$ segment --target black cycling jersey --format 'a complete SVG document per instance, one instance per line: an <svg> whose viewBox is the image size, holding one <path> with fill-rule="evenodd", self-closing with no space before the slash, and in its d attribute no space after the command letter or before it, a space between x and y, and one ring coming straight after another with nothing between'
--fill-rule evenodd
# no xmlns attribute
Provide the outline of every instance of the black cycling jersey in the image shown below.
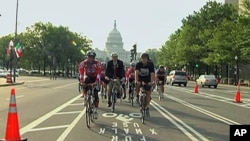
<svg viewBox="0 0 250 141"><path fill-rule="evenodd" d="M164 80L166 78L164 78L166 74L166 73L165 69L164 71L160 71L160 70L159 68L156 72L157 76L158 74L158 79L160 80Z"/></svg>
<svg viewBox="0 0 250 141"><path fill-rule="evenodd" d="M138 70L139 72L139 81L144 81L146 83L151 82L151 73L154 73L155 72L154 67L154 66L153 62L148 62L145 66L142 62L138 62L136 65L135 70Z"/></svg>

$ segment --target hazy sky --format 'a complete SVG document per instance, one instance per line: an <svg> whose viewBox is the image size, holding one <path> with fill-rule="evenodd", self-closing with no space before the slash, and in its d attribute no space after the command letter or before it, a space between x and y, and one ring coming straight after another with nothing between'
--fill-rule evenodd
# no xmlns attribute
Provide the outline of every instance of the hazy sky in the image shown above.
<svg viewBox="0 0 250 141"><path fill-rule="evenodd" d="M50 22L55 25L61 25L69 27L71 31L83 34L93 41L93 47L95 48L104 49L107 38L114 25L114 19L117 23L117 28L120 32L123 39L125 49L129 51L133 44L137 43L139 51L144 51L150 48L160 48L168 40L169 36L177 30L182 25L181 20L195 11L199 11L199 9L205 5L208 0L19 0L18 25L18 33L25 31L25 28L32 25L37 22ZM0 36L2 36L10 33L14 33L15 29L15 16L16 0L0 0ZM224 0L218 0L216 1L224 3Z"/></svg>

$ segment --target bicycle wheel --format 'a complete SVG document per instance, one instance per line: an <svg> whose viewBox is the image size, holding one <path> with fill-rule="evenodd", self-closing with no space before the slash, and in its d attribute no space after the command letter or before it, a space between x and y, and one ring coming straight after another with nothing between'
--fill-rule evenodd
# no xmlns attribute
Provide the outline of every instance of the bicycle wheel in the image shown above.
<svg viewBox="0 0 250 141"><path fill-rule="evenodd" d="M86 117L86 124L88 128L90 128L91 114L92 110L91 112L92 108L91 110L91 102L89 96L87 100L86 111L86 115L85 113Z"/></svg>
<svg viewBox="0 0 250 141"><path fill-rule="evenodd" d="M130 98L132 106L134 105L134 90L132 88Z"/></svg>
<svg viewBox="0 0 250 141"><path fill-rule="evenodd" d="M140 103L141 101L141 118L143 125L145 123L145 119L146 109L146 97L147 96L143 95L141 97Z"/></svg>

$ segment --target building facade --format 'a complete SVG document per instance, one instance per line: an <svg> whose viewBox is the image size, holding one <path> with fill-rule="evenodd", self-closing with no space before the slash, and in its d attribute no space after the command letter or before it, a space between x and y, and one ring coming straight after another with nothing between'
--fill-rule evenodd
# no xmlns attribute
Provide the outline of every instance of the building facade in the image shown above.
<svg viewBox="0 0 250 141"><path fill-rule="evenodd" d="M244 6L243 5L245 0L225 0L225 3L232 4L232 5L236 5L239 9L243 10L244 8ZM239 11L239 15L240 13L242 11Z"/></svg>
<svg viewBox="0 0 250 141"><path fill-rule="evenodd" d="M97 55L97 59L98 58L104 61L105 61L109 60L111 56L110 56L112 52L117 52L119 56L119 60L120 58L125 63L129 63L130 61L130 51L126 51L123 46L124 44L122 40L122 37L120 33L117 29L116 21L114 21L114 27L110 33L109 34L107 38L107 40L105 44L105 49L103 50L101 50L97 48L95 48L95 51Z"/></svg>

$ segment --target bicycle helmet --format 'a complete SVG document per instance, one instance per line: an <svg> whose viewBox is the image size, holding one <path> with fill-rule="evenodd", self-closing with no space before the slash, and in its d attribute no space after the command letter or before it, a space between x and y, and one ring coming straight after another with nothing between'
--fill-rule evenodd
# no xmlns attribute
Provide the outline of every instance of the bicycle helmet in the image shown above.
<svg viewBox="0 0 250 141"><path fill-rule="evenodd" d="M118 57L118 53L116 52L112 52L111 55L111 57Z"/></svg>
<svg viewBox="0 0 250 141"><path fill-rule="evenodd" d="M131 61L130 66L135 66L135 64L136 63L132 62Z"/></svg>
<svg viewBox="0 0 250 141"><path fill-rule="evenodd" d="M162 65L160 65L159 68L164 68L164 66Z"/></svg>
<svg viewBox="0 0 250 141"><path fill-rule="evenodd" d="M140 57L140 58L144 58L145 56L149 61L149 54L147 53L142 53Z"/></svg>
<svg viewBox="0 0 250 141"><path fill-rule="evenodd" d="M92 56L96 57L96 52L95 54L94 50L89 50L88 52L87 50L87 55L88 57Z"/></svg>
<svg viewBox="0 0 250 141"><path fill-rule="evenodd" d="M105 62L101 62L101 63L102 66L106 66L106 63Z"/></svg>

